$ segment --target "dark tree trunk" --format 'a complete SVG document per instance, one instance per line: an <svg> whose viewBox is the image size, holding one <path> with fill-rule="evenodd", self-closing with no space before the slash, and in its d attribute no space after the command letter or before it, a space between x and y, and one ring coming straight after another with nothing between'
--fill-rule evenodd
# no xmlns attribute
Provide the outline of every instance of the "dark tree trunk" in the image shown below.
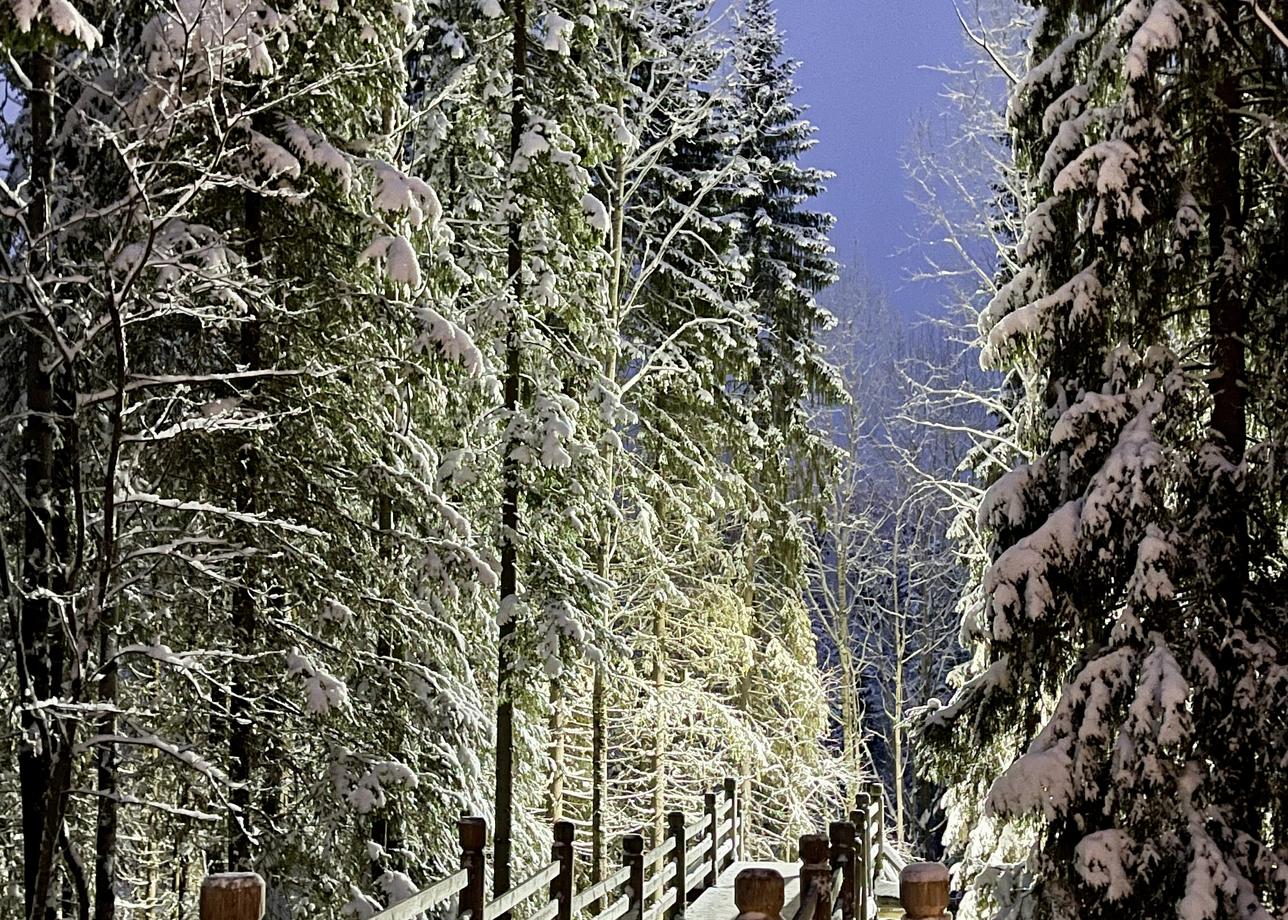
<svg viewBox="0 0 1288 920"><path fill-rule="evenodd" d="M372 823L372 840L385 851L385 855L371 862L372 881L377 881L387 869L402 869L402 861L398 855L404 847L403 830L401 816L395 803L390 801L374 817ZM394 523L393 505L390 496L382 493L376 499L376 525L381 543L381 558L387 566L392 564L392 547ZM383 662L401 656L388 635L383 633L377 640L377 655ZM387 679L392 681L396 677L391 668Z"/></svg>
<svg viewBox="0 0 1288 920"><path fill-rule="evenodd" d="M1210 120L1208 175L1210 181L1208 270L1209 274L1208 307L1211 370L1209 380L1212 403L1210 425L1229 463L1237 467L1244 462L1248 434L1245 336L1248 330L1248 307L1243 265L1245 232L1242 180L1243 95L1235 62L1226 60L1217 65L1221 70L1216 87L1217 108ZM1229 675L1220 714L1232 742L1219 756L1224 760L1219 773L1241 792L1229 815L1231 826L1256 838L1263 819L1254 803L1269 801L1265 772L1259 764L1258 745L1240 723L1239 713L1243 710L1238 675L1247 672L1248 662L1228 638L1250 630L1243 611L1250 574L1248 507L1245 491L1235 482L1210 509L1214 516L1210 526L1219 542L1209 563L1216 604L1226 624L1214 637L1213 659L1222 673ZM1237 30L1243 4L1235 0L1222 0L1221 15L1232 34Z"/></svg>
<svg viewBox="0 0 1288 920"><path fill-rule="evenodd" d="M115 909L116 860L118 819L117 788L117 750L115 744L105 743L96 747L96 779L99 798L95 844L94 901L94 920L113 920ZM98 732L104 735L115 734L117 720L110 712L116 708L117 690L117 667L114 659L116 648L114 632L116 618L105 610L100 633L100 659L104 664L98 687L98 698L108 711L99 721Z"/></svg>
<svg viewBox="0 0 1288 920"><path fill-rule="evenodd" d="M512 686L513 637L515 633L514 610L509 610L500 629L498 663L496 727L497 745L494 854L494 892L498 894L510 890L511 870L514 746ZM513 300L507 333L503 395L507 416L511 421L518 412L521 365L521 346L517 312L521 307L524 290L522 278L522 206L515 199L508 227L507 269L513 286ZM516 595L520 486L518 462L512 458L512 443L504 443L503 473L500 596L503 605ZM522 134L526 126L526 0L514 0L513 25L512 103L510 133L510 162L520 150ZM517 200L516 179L511 176L511 189Z"/></svg>
<svg viewBox="0 0 1288 920"><path fill-rule="evenodd" d="M56 357L39 304L33 304L27 319L25 384L27 415L23 438L25 515L20 640L16 662L22 696L21 724L25 737L18 756L22 819L25 911L28 918L54 914L48 905L64 789L58 781L66 772L59 763L70 758L60 726L37 715L31 705L57 694L62 681L63 632L52 596L65 594L68 539L67 498L70 482L66 453L70 430L58 431L67 414L67 393L61 392L53 367ZM53 169L51 145L54 131L54 62L46 53L34 52L29 60L31 126L30 199L25 215L30 272L35 276L42 275L50 247L41 237L47 232Z"/></svg>
<svg viewBox="0 0 1288 920"><path fill-rule="evenodd" d="M1211 426L1220 438L1232 465L1243 461L1247 439L1245 336L1247 321L1240 266L1244 220L1242 210L1239 115L1233 113L1240 105L1241 95L1235 75L1223 77L1217 93L1222 112L1213 121L1211 144L1212 194L1209 221L1209 270L1210 274L1209 311L1212 372L1209 384L1213 400ZM1241 602L1247 562L1247 525L1245 509L1241 506L1228 509L1231 565L1227 571L1225 599L1228 611L1235 617ZM1236 21L1237 10L1230 10L1231 23Z"/></svg>
<svg viewBox="0 0 1288 920"><path fill-rule="evenodd" d="M255 760L255 734L250 699L252 681L250 661L234 661L229 704L229 778L236 784L231 795L232 812L229 817L228 869L232 871L251 870L252 852L249 830ZM260 574L258 564L252 555L242 568L239 581L232 590L232 621L234 654L249 655L254 651L257 637L257 601L255 592ZM240 445L234 500L239 515L255 515L258 503L259 452L254 440L248 439ZM263 201L256 191L247 191L244 200L244 219L247 236L246 254L252 273L263 275ZM262 317L255 313L246 318L240 329L239 362L249 371L262 369ZM247 545L253 544L253 530L247 530Z"/></svg>

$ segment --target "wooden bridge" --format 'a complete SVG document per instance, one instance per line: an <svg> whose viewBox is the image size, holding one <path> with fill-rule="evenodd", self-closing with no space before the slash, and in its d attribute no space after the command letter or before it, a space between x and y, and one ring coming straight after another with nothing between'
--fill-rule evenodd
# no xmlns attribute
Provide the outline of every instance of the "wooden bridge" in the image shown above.
<svg viewBox="0 0 1288 920"><path fill-rule="evenodd" d="M947 873L939 864L906 864L885 839L881 785L873 783L855 796L854 809L821 832L800 837L798 862L757 862L744 859L744 812L735 781L727 778L721 791L707 793L702 815L669 812L665 837L649 850L639 833L621 838L621 865L612 875L579 888L573 823L555 822L550 861L516 886L487 898L486 821L481 817L464 817L459 820L460 869L373 916L369 920L416 920L424 916L454 920L711 920L879 920L893 916L939 918L947 904ZM201 891L201 920L261 920L265 889L257 874L208 876ZM917 898L928 878L933 883L926 914L906 903ZM904 878L903 905L900 900L900 876Z"/></svg>

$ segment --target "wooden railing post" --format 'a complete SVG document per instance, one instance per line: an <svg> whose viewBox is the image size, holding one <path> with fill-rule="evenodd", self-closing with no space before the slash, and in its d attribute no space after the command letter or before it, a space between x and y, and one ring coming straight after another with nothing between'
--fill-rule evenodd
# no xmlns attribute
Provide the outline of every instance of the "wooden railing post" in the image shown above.
<svg viewBox="0 0 1288 920"><path fill-rule="evenodd" d="M558 874L551 880L549 888L549 899L558 903L556 920L571 920L574 888L575 853L573 845L575 828L571 821L561 820L554 823L551 859L559 865Z"/></svg>
<svg viewBox="0 0 1288 920"><path fill-rule="evenodd" d="M900 873L900 898L907 920L946 920L949 901L949 873L943 863L909 863Z"/></svg>
<svg viewBox="0 0 1288 920"><path fill-rule="evenodd" d="M623 864L629 871L627 894L630 903L624 920L642 920L644 907L645 871L643 858L644 850L644 840L641 834L628 834L622 840L623 856Z"/></svg>
<svg viewBox="0 0 1288 920"><path fill-rule="evenodd" d="M669 833L674 841L672 853L672 863L674 867L673 889L675 893L675 898L669 914L669 920L681 920L684 916L687 898L686 824L683 812L673 811L667 815Z"/></svg>
<svg viewBox="0 0 1288 920"><path fill-rule="evenodd" d="M740 871L734 881L734 903L738 910L737 920L782 920L781 915L785 900L785 883L782 875L773 869L752 867Z"/></svg>
<svg viewBox="0 0 1288 920"><path fill-rule="evenodd" d="M713 792L707 792L704 797L704 809L708 825L708 835L710 842L710 851L707 859L708 869L704 882L704 888L713 888L717 885L719 872L718 852L720 840L719 835L719 814L717 808L717 795Z"/></svg>
<svg viewBox="0 0 1288 920"><path fill-rule="evenodd" d="M459 894L458 918L468 915L472 920L482 920L486 900L485 887L485 863L484 848L486 844L487 826L483 817L462 817L458 822L458 833L461 850L460 866L467 871L466 887Z"/></svg>
<svg viewBox="0 0 1288 920"><path fill-rule="evenodd" d="M829 825L830 851L830 861L833 872L840 872L842 876L842 884L840 893L842 920L853 920L855 909L855 886L856 864L855 844L856 832L853 823L846 821L837 821Z"/></svg>
<svg viewBox="0 0 1288 920"><path fill-rule="evenodd" d="M728 812L731 823L731 834L732 846L730 851L728 863L732 864L738 860L741 850L741 840L742 830L739 812L740 802L737 793L737 780L732 777L726 777L723 781L724 796L728 805Z"/></svg>
<svg viewBox="0 0 1288 920"><path fill-rule="evenodd" d="M856 899L857 909L857 920L870 920L869 909L869 901L874 896L875 874L873 867L870 810L870 798L866 792L855 794L855 809L850 816L856 828L856 852L859 869Z"/></svg>
<svg viewBox="0 0 1288 920"><path fill-rule="evenodd" d="M255 872L239 872L208 875L203 881L200 892L199 911L200 920L262 920L265 907L265 881Z"/></svg>
<svg viewBox="0 0 1288 920"><path fill-rule="evenodd" d="M831 920L831 872L829 864L828 838L820 833L800 836L799 843L801 864L800 875L800 889L801 903L804 904L811 887L818 887L819 894L813 918L804 917L800 920Z"/></svg>
<svg viewBox="0 0 1288 920"><path fill-rule="evenodd" d="M884 786L878 781L873 781L866 784L869 795L876 808L877 815L876 820L875 849L873 864L873 874L875 878L885 857L886 837L884 822L885 818L884 799Z"/></svg>

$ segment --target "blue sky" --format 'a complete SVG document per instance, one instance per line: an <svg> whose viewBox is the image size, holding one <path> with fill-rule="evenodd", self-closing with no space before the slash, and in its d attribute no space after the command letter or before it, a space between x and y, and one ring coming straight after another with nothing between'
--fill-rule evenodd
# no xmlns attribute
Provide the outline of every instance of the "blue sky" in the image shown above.
<svg viewBox="0 0 1288 920"><path fill-rule="evenodd" d="M838 173L820 204L839 219L832 238L841 261L858 261L904 316L912 317L935 311L936 290L905 280L916 266L916 254L903 253L917 227L917 211L907 199L910 189L901 161L914 123L943 111L940 95L945 75L925 68L961 60L966 55L952 0L778 0L779 25L787 33L787 53L802 63L797 75L800 102L809 106L808 116L818 128L818 144L806 162Z"/></svg>

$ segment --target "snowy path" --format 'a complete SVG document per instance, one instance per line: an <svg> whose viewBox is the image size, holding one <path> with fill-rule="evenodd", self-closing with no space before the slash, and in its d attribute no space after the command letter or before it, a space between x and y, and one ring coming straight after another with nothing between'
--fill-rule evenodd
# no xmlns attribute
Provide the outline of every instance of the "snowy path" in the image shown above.
<svg viewBox="0 0 1288 920"><path fill-rule="evenodd" d="M707 889L685 912L685 920L734 920L738 914L733 897L734 880L744 868L768 868L776 870L783 876L785 884L785 901L781 915L784 919L794 917L799 906L800 890L800 862L735 862L727 867L720 875L714 888ZM881 916L902 916L898 904L898 882L884 874L877 879L876 892Z"/></svg>
<svg viewBox="0 0 1288 920"><path fill-rule="evenodd" d="M734 920L738 914L733 897L734 879L744 868L768 868L776 870L783 876L785 883L785 900L782 917L794 917L799 902L800 890L800 862L734 862L725 869L718 878L716 887L708 889L685 910L685 920Z"/></svg>

